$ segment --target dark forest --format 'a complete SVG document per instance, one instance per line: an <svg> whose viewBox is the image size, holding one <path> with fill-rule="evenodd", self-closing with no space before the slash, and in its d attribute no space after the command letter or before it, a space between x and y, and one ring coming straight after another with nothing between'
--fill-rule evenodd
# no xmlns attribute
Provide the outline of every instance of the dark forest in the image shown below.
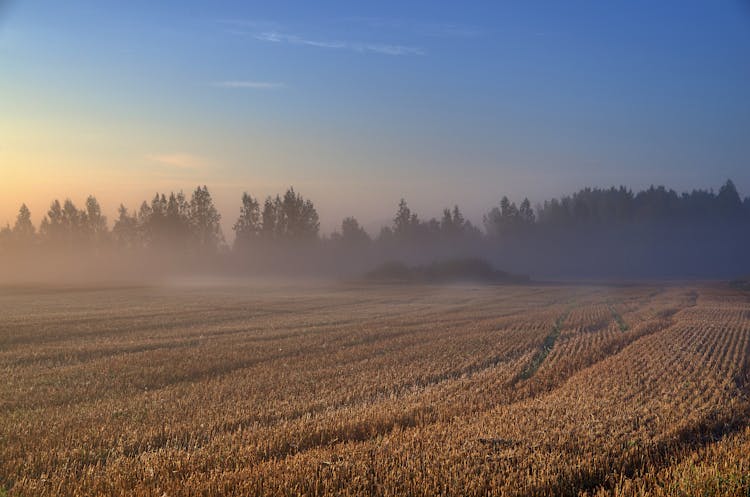
<svg viewBox="0 0 750 497"><path fill-rule="evenodd" d="M710 279L733 278L750 272L750 197L742 198L730 179L717 192L702 189L680 194L662 186L634 192L624 187L604 189L588 188L532 206L527 198L517 204L505 196L485 213L481 227L466 220L458 205L445 208L439 217L423 218L411 210L403 198L396 207L391 225L385 226L374 236L366 232L354 217L343 218L339 231L323 236L314 203L290 188L282 195L260 200L246 193L242 197L238 216L233 224L233 241L229 244L221 231L221 217L206 186L198 187L188 197L181 192L159 193L133 211L122 205L111 225L93 195L79 208L71 200L53 201L38 228L32 223L30 210L23 204L14 223L0 230L0 252L5 262L3 272L14 279L33 278L43 268L55 267L58 276L84 275L106 277L211 274L352 277L388 260L414 264L461 257L482 257L500 268L540 279Z"/></svg>

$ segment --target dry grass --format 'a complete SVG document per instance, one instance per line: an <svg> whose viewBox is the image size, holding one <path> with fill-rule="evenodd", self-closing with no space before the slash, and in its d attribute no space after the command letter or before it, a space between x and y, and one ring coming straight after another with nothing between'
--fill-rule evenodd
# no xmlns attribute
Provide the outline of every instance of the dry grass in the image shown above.
<svg viewBox="0 0 750 497"><path fill-rule="evenodd" d="M337 286L301 288L274 286L0 290L0 413L0 494L23 495L219 496L224 495L750 495L750 408L750 300L740 292L710 287L489 287Z"/></svg>

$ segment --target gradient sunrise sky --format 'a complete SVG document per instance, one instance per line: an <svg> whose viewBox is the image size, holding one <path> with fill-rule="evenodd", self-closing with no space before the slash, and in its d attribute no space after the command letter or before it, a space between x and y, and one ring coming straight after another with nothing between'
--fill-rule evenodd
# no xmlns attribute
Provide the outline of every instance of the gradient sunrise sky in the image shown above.
<svg viewBox="0 0 750 497"><path fill-rule="evenodd" d="M208 184L224 217L225 235L236 217L243 190L261 198L293 186L316 203L326 232L345 216L354 215L372 231L390 219L401 196L423 217L438 216L442 207L458 203L476 222L502 195L539 201L586 186L666 184L679 190L718 186L731 177L743 195L750 195L750 4L745 1L548 1L480 2L220 1L0 0L0 224L12 222L20 204L26 201L38 223L52 199L70 197L80 205L88 193L96 195L111 219L120 201L133 208L156 191L191 190L198 184Z"/></svg>

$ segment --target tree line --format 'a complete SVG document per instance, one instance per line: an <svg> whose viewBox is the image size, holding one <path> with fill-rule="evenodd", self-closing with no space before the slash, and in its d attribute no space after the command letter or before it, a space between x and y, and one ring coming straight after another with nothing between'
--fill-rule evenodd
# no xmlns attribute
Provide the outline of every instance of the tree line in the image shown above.
<svg viewBox="0 0 750 497"><path fill-rule="evenodd" d="M733 223L750 224L750 197L742 199L732 181L728 180L718 191L698 190L681 194L661 186L635 192L624 187L604 189L585 188L571 195L546 201L534 208L526 197L518 205L505 196L483 216L482 227L476 226L466 219L458 206L444 209L440 218L421 219L401 198L391 224L383 227L375 237L371 237L354 217L345 217L338 230L329 236L321 236L319 216L312 201L305 198L290 187L283 195L269 196L262 202L245 192L242 197L239 216L232 227L235 237L231 248L226 242L221 229L221 217L206 186L198 186L188 198L182 192L158 193L133 211L121 204L111 228L96 198L90 195L80 209L71 200L53 201L37 229L32 222L30 210L25 204L21 206L14 224L0 229L0 251L26 250L30 247L79 250L163 250L208 255L232 252L241 255L259 247L329 245L357 249L369 246L387 246L453 243L499 243L559 232L593 231L620 227L661 224L682 225L713 223Z"/></svg>

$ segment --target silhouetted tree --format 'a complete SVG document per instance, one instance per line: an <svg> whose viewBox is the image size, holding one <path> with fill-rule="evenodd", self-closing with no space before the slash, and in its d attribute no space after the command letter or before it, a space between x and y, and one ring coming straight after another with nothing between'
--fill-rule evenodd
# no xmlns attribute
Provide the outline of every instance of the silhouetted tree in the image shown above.
<svg viewBox="0 0 750 497"><path fill-rule="evenodd" d="M165 237L168 243L173 246L184 246L189 244L191 235L191 226L189 217L190 213L190 206L185 197L182 191L176 194L171 192L167 200L164 218L164 225Z"/></svg>
<svg viewBox="0 0 750 497"><path fill-rule="evenodd" d="M465 218L456 204L452 210L445 208L440 223L439 229L440 233L444 239L449 239L453 241L461 239L477 239L482 233Z"/></svg>
<svg viewBox="0 0 750 497"><path fill-rule="evenodd" d="M245 192L242 197L242 205L240 215L233 227L236 236L234 244L235 248L241 248L246 247L261 234L262 224L259 202L247 193Z"/></svg>
<svg viewBox="0 0 750 497"><path fill-rule="evenodd" d="M354 217L347 217L342 222L340 234L336 233L332 236L332 238L350 246L360 246L371 241L370 237L367 232L363 229Z"/></svg>
<svg viewBox="0 0 750 497"><path fill-rule="evenodd" d="M115 241L117 247L127 249L133 249L139 247L140 243L138 225L138 219L135 214L131 215L123 204L120 204L118 211L118 217L114 224L112 231Z"/></svg>
<svg viewBox="0 0 750 497"><path fill-rule="evenodd" d="M78 210L70 199L66 199L62 207L58 200L53 201L47 214L40 225L40 233L45 242L59 248L71 248L75 245L79 244L83 237L82 226L83 213Z"/></svg>
<svg viewBox="0 0 750 497"><path fill-rule="evenodd" d="M530 226L534 224L536 220L536 217L528 198L524 198L519 208L519 215L521 223L525 226Z"/></svg>
<svg viewBox="0 0 750 497"><path fill-rule="evenodd" d="M724 215L737 215L741 213L742 205L742 201L733 182L731 180L727 180L725 184L720 188L717 199L719 207Z"/></svg>
<svg viewBox="0 0 750 497"><path fill-rule="evenodd" d="M653 184L650 188L637 194L634 200L634 208L636 219L647 222L658 219L663 220L675 216L679 211L679 206L680 200L677 194L674 190L667 190L664 186L654 187Z"/></svg>
<svg viewBox="0 0 750 497"><path fill-rule="evenodd" d="M197 187L191 198L189 206L189 218L192 231L198 249L203 252L216 252L223 241L223 238L220 227L220 221L221 217L214 205L210 194L205 185L202 187Z"/></svg>
<svg viewBox="0 0 750 497"><path fill-rule="evenodd" d="M20 208L13 228L12 237L15 242L20 245L29 245L33 243L36 231L31 220L31 213L25 203L20 206Z"/></svg>
<svg viewBox="0 0 750 497"><path fill-rule="evenodd" d="M443 234L449 237L461 236L464 226L465 220L457 205L456 205L452 211L446 207L443 211L443 215L440 224L440 228Z"/></svg>
<svg viewBox="0 0 750 497"><path fill-rule="evenodd" d="M319 220L318 215L311 201L305 199L300 195L295 193L293 188L290 187L284 195L281 207L283 225L285 233L288 238L301 240L305 239L309 240L317 237L319 229Z"/></svg>
<svg viewBox="0 0 750 497"><path fill-rule="evenodd" d="M318 214L312 202L303 198L290 187L282 198L277 195L275 198L267 197L261 216L262 220L261 234L264 239L271 240L302 241L311 241L317 239L320 225Z"/></svg>
<svg viewBox="0 0 750 497"><path fill-rule="evenodd" d="M137 215L137 228L142 244L147 247L164 249L172 252L190 250L197 236L190 217L191 213L191 207L182 192L176 193L172 192L168 195L156 193L150 203L144 201L141 205ZM124 226L130 227L127 212L125 212L126 217Z"/></svg>
<svg viewBox="0 0 750 497"><path fill-rule="evenodd" d="M272 240L279 237L279 232L282 231L279 220L281 213L281 199L278 195L274 198L268 196L265 201L261 217L262 217L261 233L263 238L266 240Z"/></svg>
<svg viewBox="0 0 750 497"><path fill-rule="evenodd" d="M85 241L92 245L100 246L103 245L108 235L107 221L105 216L102 215L100 206L95 197L89 196L86 200L85 209L80 214L80 220L82 235Z"/></svg>
<svg viewBox="0 0 750 497"><path fill-rule="evenodd" d="M63 223L65 226L68 234L72 241L78 241L81 234L82 234L83 218L83 212L78 210L74 203L70 199L66 199L63 205Z"/></svg>
<svg viewBox="0 0 750 497"><path fill-rule="evenodd" d="M153 209L145 200L141 204L136 217L137 219L137 226L139 234L139 238L146 247L153 247L155 244L155 230L152 223L152 215Z"/></svg>
<svg viewBox="0 0 750 497"><path fill-rule="evenodd" d="M521 222L519 211L516 205L509 200L507 196L503 196L498 207L494 207L485 215L483 220L487 234L491 237L500 238L510 237L517 232Z"/></svg>
<svg viewBox="0 0 750 497"><path fill-rule="evenodd" d="M395 238L400 241L412 240L415 239L418 233L420 222L417 214L411 212L404 198L399 201L397 212L394 218L392 231Z"/></svg>
<svg viewBox="0 0 750 497"><path fill-rule="evenodd" d="M139 226L142 232L143 238L151 247L164 247L167 243L166 215L167 203L166 196L163 194L156 193L150 204L142 204L139 219Z"/></svg>

